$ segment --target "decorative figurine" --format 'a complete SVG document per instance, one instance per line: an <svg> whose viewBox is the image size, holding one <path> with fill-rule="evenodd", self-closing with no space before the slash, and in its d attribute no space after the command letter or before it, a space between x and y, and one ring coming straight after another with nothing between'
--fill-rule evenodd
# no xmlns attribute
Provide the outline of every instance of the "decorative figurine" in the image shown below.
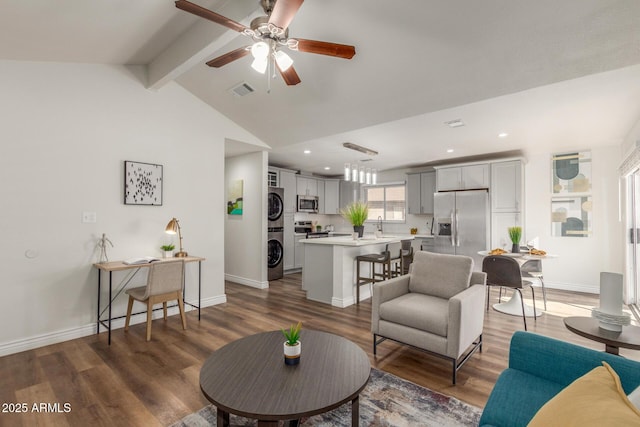
<svg viewBox="0 0 640 427"><path fill-rule="evenodd" d="M98 242L97 246L100 247L100 263L107 262L108 262L107 249L107 243L111 245L112 248L114 246L112 242L107 238L105 233L103 233L101 238Z"/></svg>

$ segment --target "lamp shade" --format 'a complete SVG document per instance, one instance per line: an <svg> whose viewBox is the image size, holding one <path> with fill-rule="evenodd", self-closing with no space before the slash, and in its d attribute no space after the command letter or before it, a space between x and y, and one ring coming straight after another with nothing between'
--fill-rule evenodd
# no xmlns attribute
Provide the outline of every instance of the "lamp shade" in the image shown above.
<svg viewBox="0 0 640 427"><path fill-rule="evenodd" d="M165 232L168 234L174 235L177 234L178 227L178 223L176 218L172 218L169 222L166 227Z"/></svg>
<svg viewBox="0 0 640 427"><path fill-rule="evenodd" d="M178 234L179 240L180 251L174 254L175 257L187 257L188 253L183 250L182 238L180 225L178 220L175 217L170 220L165 229L165 233L173 235Z"/></svg>
<svg viewBox="0 0 640 427"><path fill-rule="evenodd" d="M264 74L266 71L268 64L268 60L265 56L265 58L255 58L252 63L251 66L253 69L262 74Z"/></svg>
<svg viewBox="0 0 640 427"><path fill-rule="evenodd" d="M265 59L269 56L270 50L269 44L268 46L264 41L261 41L254 43L251 48L251 52L252 56L256 59Z"/></svg>
<svg viewBox="0 0 640 427"><path fill-rule="evenodd" d="M280 50L278 50L275 54L275 59L277 63L277 64L281 71L285 71L289 68L290 68L293 63L293 59L284 52Z"/></svg>

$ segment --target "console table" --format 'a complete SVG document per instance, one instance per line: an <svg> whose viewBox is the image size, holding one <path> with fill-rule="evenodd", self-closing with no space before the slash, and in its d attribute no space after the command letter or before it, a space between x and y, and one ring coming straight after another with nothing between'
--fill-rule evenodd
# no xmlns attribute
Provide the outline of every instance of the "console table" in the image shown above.
<svg viewBox="0 0 640 427"><path fill-rule="evenodd" d="M122 261L111 261L113 262L94 263L93 265L98 271L98 293L97 316L97 334L99 334L101 323L108 331L108 344L111 345L111 324L112 320L126 317L125 315L112 318L112 302L125 288L140 270L145 268L149 268L152 263L138 264L126 264ZM185 304L198 309L198 320L200 320L201 292L201 264L206 258L191 256L181 258L163 258L151 263L164 262L179 259L187 263L198 262L198 305L187 302L184 298L184 283L183 286L183 299ZM101 280L102 272L108 272L109 276L109 298L107 307L101 312ZM121 271L134 270L133 274L127 280L123 281L116 290L115 297L113 294L113 285L112 280L113 272ZM104 319L101 317L104 311L108 311L108 317ZM134 314L140 314L142 311Z"/></svg>

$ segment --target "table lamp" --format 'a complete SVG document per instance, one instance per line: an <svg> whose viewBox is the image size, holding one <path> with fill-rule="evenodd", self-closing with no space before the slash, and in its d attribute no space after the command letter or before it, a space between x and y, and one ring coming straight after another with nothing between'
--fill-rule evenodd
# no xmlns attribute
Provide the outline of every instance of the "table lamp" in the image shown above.
<svg viewBox="0 0 640 427"><path fill-rule="evenodd" d="M180 249L179 252L175 253L174 257L186 257L189 255L183 249L181 231L180 225L178 220L174 216L167 225L165 231L168 234L178 234L179 240L179 245Z"/></svg>

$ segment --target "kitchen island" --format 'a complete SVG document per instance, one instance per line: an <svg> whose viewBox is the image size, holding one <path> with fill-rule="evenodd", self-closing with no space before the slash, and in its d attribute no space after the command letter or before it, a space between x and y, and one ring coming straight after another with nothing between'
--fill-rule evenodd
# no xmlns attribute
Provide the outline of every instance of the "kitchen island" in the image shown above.
<svg viewBox="0 0 640 427"><path fill-rule="evenodd" d="M307 292L307 299L324 303L343 308L355 304L356 263L355 259L358 255L374 253L381 253L386 249L386 244L398 242L402 240L412 240L414 236L384 236L377 238L372 235L367 235L355 241L351 236L301 240L304 245L304 264L302 272L302 289ZM371 297L371 286L362 286L360 294L361 300ZM362 264L361 274L370 274L368 264Z"/></svg>

